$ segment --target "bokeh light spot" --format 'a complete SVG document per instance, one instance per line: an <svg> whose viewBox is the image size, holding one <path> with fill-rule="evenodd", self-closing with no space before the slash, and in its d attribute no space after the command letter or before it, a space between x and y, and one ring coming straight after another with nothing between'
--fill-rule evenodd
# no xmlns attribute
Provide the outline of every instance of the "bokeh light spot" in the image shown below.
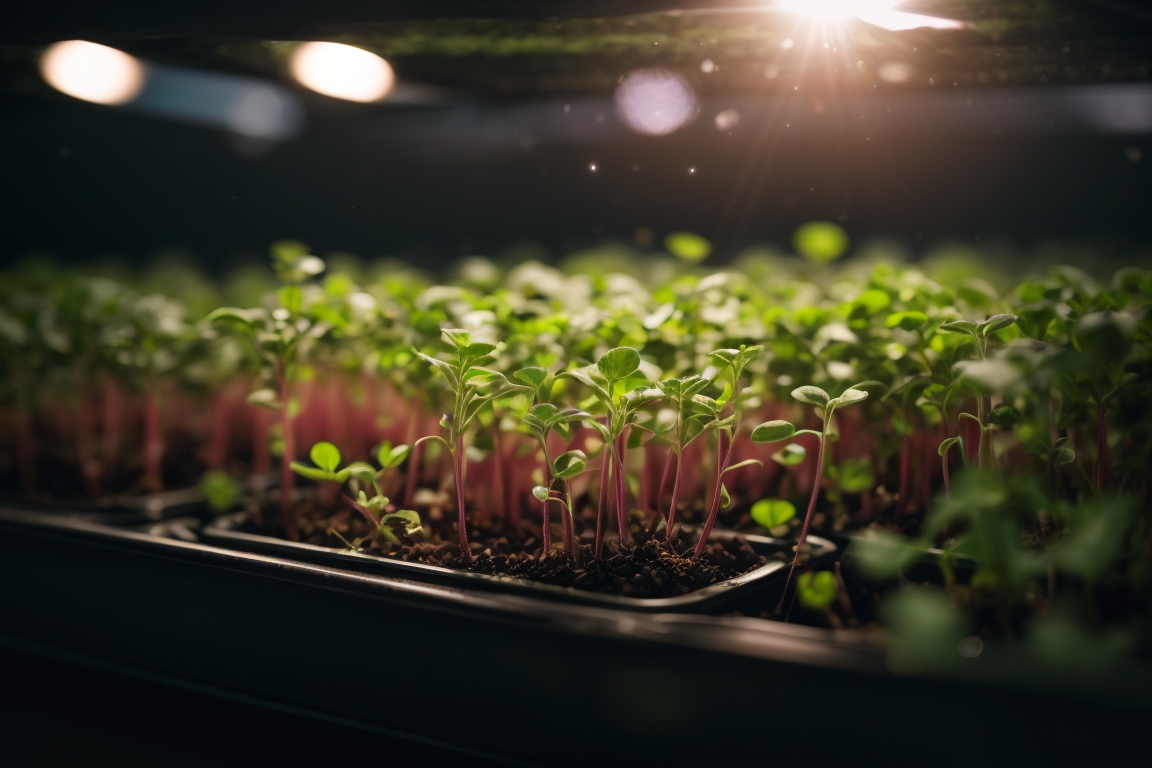
<svg viewBox="0 0 1152 768"><path fill-rule="evenodd" d="M68 95L86 101L107 105L120 105L132 101L142 90L146 78L144 66L131 55L110 47L82 40L70 40L54 44L46 50L40 61L41 74L51 86Z"/></svg>
<svg viewBox="0 0 1152 768"><path fill-rule="evenodd" d="M615 96L616 111L622 122L633 131L645 135L660 136L672 133L694 120L698 113L695 95L688 83L678 75L663 69L647 69L631 72L618 86Z"/></svg>
<svg viewBox="0 0 1152 768"><path fill-rule="evenodd" d="M382 58L368 51L351 46L328 42L311 42L302 45L293 52L290 65L293 76L304 86L321 94L335 98L364 103L377 101L385 97L393 88L394 76L391 66Z"/></svg>

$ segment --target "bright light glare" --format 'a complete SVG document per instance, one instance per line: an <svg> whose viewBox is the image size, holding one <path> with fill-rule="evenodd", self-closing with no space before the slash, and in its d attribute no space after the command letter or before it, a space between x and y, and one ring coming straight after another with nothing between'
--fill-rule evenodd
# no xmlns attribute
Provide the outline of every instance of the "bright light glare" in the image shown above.
<svg viewBox="0 0 1152 768"><path fill-rule="evenodd" d="M107 105L120 105L132 101L142 90L145 80L145 69L137 59L116 49L83 40L70 40L56 43L49 47L40 60L41 73L48 83L61 92L82 100Z"/></svg>
<svg viewBox="0 0 1152 768"><path fill-rule="evenodd" d="M798 14L825 21L844 21L868 12L891 9L902 0L777 0L776 6L787 12Z"/></svg>
<svg viewBox="0 0 1152 768"><path fill-rule="evenodd" d="M921 28L948 29L959 29L964 27L963 22L954 20L884 9L878 9L856 14L859 19L867 23L891 31L900 31Z"/></svg>
<svg viewBox="0 0 1152 768"><path fill-rule="evenodd" d="M622 122L635 132L647 135L657 136L670 134L692 121L698 113L696 98L689 84L677 74L661 69L649 69L633 71L620 83L615 94L616 111Z"/></svg>
<svg viewBox="0 0 1152 768"><path fill-rule="evenodd" d="M365 103L380 100L391 91L394 81L393 69L383 58L362 49L337 43L323 42L312 42L301 45L293 54L291 60L291 70L294 77L307 88L330 97Z"/></svg>
<svg viewBox="0 0 1152 768"><path fill-rule="evenodd" d="M784 11L827 22L844 22L854 18L891 31L900 31L920 28L953 29L963 28L964 24L960 21L892 10L904 0L777 0L776 6Z"/></svg>

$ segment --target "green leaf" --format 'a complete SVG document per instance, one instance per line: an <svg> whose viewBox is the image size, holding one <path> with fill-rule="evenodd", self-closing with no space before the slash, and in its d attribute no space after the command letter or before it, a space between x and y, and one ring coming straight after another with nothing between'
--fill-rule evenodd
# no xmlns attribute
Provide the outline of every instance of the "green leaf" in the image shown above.
<svg viewBox="0 0 1152 768"><path fill-rule="evenodd" d="M250 404L272 410L281 410L281 404L279 400L279 395L274 389L260 389L251 393L246 397L246 401Z"/></svg>
<svg viewBox="0 0 1152 768"><path fill-rule="evenodd" d="M941 457L945 456L952 447L959 444L963 449L962 437L958 436L954 436L945 439L940 444L938 448L938 453Z"/></svg>
<svg viewBox="0 0 1152 768"><path fill-rule="evenodd" d="M335 480L335 476L332 472L316 467L311 467L300 462L294 461L290 463L291 470L297 474L312 480L321 481Z"/></svg>
<svg viewBox="0 0 1152 768"><path fill-rule="evenodd" d="M761 424L754 429L751 438L755 443L769 443L787 439L795 435L797 431L793 424L779 419Z"/></svg>
<svg viewBox="0 0 1152 768"><path fill-rule="evenodd" d="M367 477L369 480L375 477L377 470L366 462L358 461L352 463L336 474L344 479L355 476L360 477Z"/></svg>
<svg viewBox="0 0 1152 768"><path fill-rule="evenodd" d="M781 499L763 499L753 504L750 513L753 520L764 528L772 529L784 524L796 517L796 508L792 503Z"/></svg>
<svg viewBox="0 0 1152 768"><path fill-rule="evenodd" d="M442 329L441 332L443 338L459 352L471 345L471 334L467 331L460 329Z"/></svg>
<svg viewBox="0 0 1152 768"><path fill-rule="evenodd" d="M640 365L640 355L636 350L629 347L618 347L607 352L597 361L596 366L602 375L611 382L627 378L637 371Z"/></svg>
<svg viewBox="0 0 1152 768"><path fill-rule="evenodd" d="M294 314L300 311L303 301L303 293L300 287L295 285L290 285L279 288L278 299L280 306Z"/></svg>
<svg viewBox="0 0 1152 768"><path fill-rule="evenodd" d="M849 388L831 403L838 407L852 404L864 401L868 398L869 393L860 389Z"/></svg>
<svg viewBox="0 0 1152 768"><path fill-rule="evenodd" d="M538 501L545 502L550 498L549 490L543 486L537 485L532 490L532 494Z"/></svg>
<svg viewBox="0 0 1152 768"><path fill-rule="evenodd" d="M1001 330L1017 322L1017 316L1010 314L997 314L978 324L978 330L980 334L986 337L997 331Z"/></svg>
<svg viewBox="0 0 1152 768"><path fill-rule="evenodd" d="M240 502L242 495L239 483L223 471L210 471L204 476L199 485L199 490L204 496L213 514L221 514L232 509Z"/></svg>
<svg viewBox="0 0 1152 768"><path fill-rule="evenodd" d="M731 506L732 500L727 488L725 484L721 484L721 508L726 509Z"/></svg>
<svg viewBox="0 0 1152 768"><path fill-rule="evenodd" d="M513 377L524 384L536 389L542 385L547 376L547 371L544 367L531 366L520 369L514 372Z"/></svg>
<svg viewBox="0 0 1152 768"><path fill-rule="evenodd" d="M988 415L988 422L1002 428L1010 428L1016 424L1020 418L1019 412L1015 408L1002 404L994 407Z"/></svg>
<svg viewBox="0 0 1152 768"><path fill-rule="evenodd" d="M327 442L321 442L314 445L310 451L310 457L313 463L318 467L328 472L335 472L341 461L341 454L337 447L331 443Z"/></svg>
<svg viewBox="0 0 1152 768"><path fill-rule="evenodd" d="M691 263L697 263L707 258L712 252L712 244L706 239L690 232L672 232L665 238L664 243L668 251L682 260Z"/></svg>
<svg viewBox="0 0 1152 768"><path fill-rule="evenodd" d="M848 250L849 242L846 232L837 224L829 222L812 222L799 227L793 238L793 243L798 252L810 260L818 264L827 264L841 257Z"/></svg>
<svg viewBox="0 0 1152 768"><path fill-rule="evenodd" d="M829 570L815 572L806 572L797 579L797 599L803 607L812 610L826 610L836 598L838 591L834 573Z"/></svg>
<svg viewBox="0 0 1152 768"><path fill-rule="evenodd" d="M936 330L953 333L965 333L973 335L977 334L977 323L967 320L959 320L942 323Z"/></svg>
<svg viewBox="0 0 1152 768"><path fill-rule="evenodd" d="M865 530L853 538L846 554L865 577L876 580L885 580L893 578L927 552L927 545L894 533L876 530Z"/></svg>
<svg viewBox="0 0 1152 768"><path fill-rule="evenodd" d="M748 466L763 466L763 462L757 459L748 459L729 466L723 470L722 475Z"/></svg>
<svg viewBox="0 0 1152 768"><path fill-rule="evenodd" d="M212 312L205 318L206 322L213 323L224 320L235 322L247 327L250 331L253 320L250 313L246 310L238 308L228 307L219 308Z"/></svg>
<svg viewBox="0 0 1152 768"><path fill-rule="evenodd" d="M806 385L794 389L791 394L796 400L821 408L826 408L830 402L830 397L824 390L814 386Z"/></svg>
<svg viewBox="0 0 1152 768"><path fill-rule="evenodd" d="M806 459L806 449L801 445L794 443L790 443L778 451L772 454L771 459L778 464L789 467L801 464Z"/></svg>
<svg viewBox="0 0 1152 768"><path fill-rule="evenodd" d="M583 472L586 468L587 458L586 454L580 450L574 450L563 453L554 462L557 472L557 476L561 479L568 480Z"/></svg>
<svg viewBox="0 0 1152 768"><path fill-rule="evenodd" d="M898 327L904 330L911 331L915 330L921 327L929 320L925 313L917 311L904 311L890 314L887 318L885 323L887 328L894 328Z"/></svg>

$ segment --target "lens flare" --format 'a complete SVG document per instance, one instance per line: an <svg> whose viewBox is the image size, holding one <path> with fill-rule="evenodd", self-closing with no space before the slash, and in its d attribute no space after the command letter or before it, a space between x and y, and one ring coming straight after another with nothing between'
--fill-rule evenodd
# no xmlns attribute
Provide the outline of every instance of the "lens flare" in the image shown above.
<svg viewBox="0 0 1152 768"><path fill-rule="evenodd" d="M616 111L622 122L635 132L647 135L660 136L672 133L691 122L697 116L698 108L694 92L686 81L678 75L663 69L648 69L631 72L619 85L615 94Z"/></svg>
<svg viewBox="0 0 1152 768"><path fill-rule="evenodd" d="M776 6L784 11L824 21L845 21L865 13L891 9L902 0L777 0Z"/></svg>
<svg viewBox="0 0 1152 768"><path fill-rule="evenodd" d="M385 97L391 90L394 84L394 76L391 66L379 56L359 48L331 42L311 42L302 45L294 51L290 63L291 71L296 80L309 89L330 97L364 103L377 101Z"/></svg>
<svg viewBox="0 0 1152 768"><path fill-rule="evenodd" d="M54 88L68 95L85 101L107 105L120 105L133 101L142 89L146 78L145 67L132 56L116 49L83 40L70 40L55 43L46 50L40 61L40 69L45 80Z"/></svg>

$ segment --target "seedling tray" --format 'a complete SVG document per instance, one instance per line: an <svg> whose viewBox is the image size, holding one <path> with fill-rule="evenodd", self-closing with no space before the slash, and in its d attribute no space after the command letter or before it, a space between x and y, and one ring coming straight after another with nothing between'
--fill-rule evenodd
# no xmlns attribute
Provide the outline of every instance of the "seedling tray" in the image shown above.
<svg viewBox="0 0 1152 768"><path fill-rule="evenodd" d="M921 765L927 753L940 768L959 768L982 763L1043 768L1095 764L1101 743L1115 762L1143 755L1147 719L1152 707L1152 684L1146 667L1130 666L1074 684L985 657L968 661L963 681L924 675L894 675L885 669L885 647L858 635L735 617L639 613L428 585L153 536L57 517L0 509L0 644L252 704L528 765L583 766L598 760L629 766L753 765L769 757L782 764ZM941 723L965 736L941 748Z"/></svg>
<svg viewBox="0 0 1152 768"><path fill-rule="evenodd" d="M574 604L652 613L669 612L717 613L735 611L758 613L768 607L774 596L778 601L789 562L783 555L791 552L792 542L761 536L744 536L756 552L768 558L767 562L737 577L682 595L664 598L640 598L620 596L539 583L512 577L494 576L286 540L237 530L246 519L247 512L217 518L200 531L200 538L206 543L228 548L273 555L365 574L376 574L470 590L491 591ZM824 538L809 535L805 548L810 561L824 561L836 555L836 546ZM733 532L713 530L711 538L716 541L737 536Z"/></svg>
<svg viewBox="0 0 1152 768"><path fill-rule="evenodd" d="M90 503L43 501L22 501L10 504L7 508L22 509L37 513L55 515L106 525L122 525L135 526L180 517L207 514L206 499L197 487L148 494L116 496Z"/></svg>

